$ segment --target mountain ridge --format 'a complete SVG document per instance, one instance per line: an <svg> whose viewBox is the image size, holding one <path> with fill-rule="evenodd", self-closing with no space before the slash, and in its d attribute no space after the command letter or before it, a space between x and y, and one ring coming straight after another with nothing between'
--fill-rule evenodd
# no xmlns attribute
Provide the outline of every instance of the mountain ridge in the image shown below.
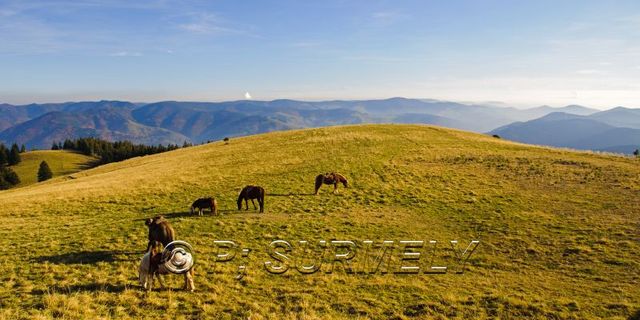
<svg viewBox="0 0 640 320"><path fill-rule="evenodd" d="M581 106L571 105L559 108L544 106L528 109L522 109L426 99L413 99L394 97L389 99L369 100L343 100L305 101L289 99L278 99L269 101L245 100L214 102L182 101L162 101L150 103L137 103L115 100L87 101L15 106L7 104L0 104L0 142L25 144L30 148L49 148L52 142L84 136L91 136L107 139L126 139L136 143L153 144L180 144L184 142L200 143L229 137L281 130L363 123L408 123L431 124L477 132L487 132L513 123L532 120L558 111L573 112L583 116L597 114L597 110Z"/></svg>
<svg viewBox="0 0 640 320"><path fill-rule="evenodd" d="M619 107L589 115L578 115L559 112L554 112L540 118L524 122L517 122L497 128L489 132L504 138L525 143L589 150L595 150L630 154L640 147L640 109L632 109Z"/></svg>

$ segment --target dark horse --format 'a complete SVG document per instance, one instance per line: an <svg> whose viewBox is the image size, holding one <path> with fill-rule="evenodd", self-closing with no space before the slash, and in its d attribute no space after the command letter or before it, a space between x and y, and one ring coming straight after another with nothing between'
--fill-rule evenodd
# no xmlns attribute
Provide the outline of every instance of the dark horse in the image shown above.
<svg viewBox="0 0 640 320"><path fill-rule="evenodd" d="M203 215L203 210L208 208L209 209L210 209L212 214L215 215L217 214L217 202L214 198L210 197L206 197L208 198L200 198L193 202L193 203L190 208L191 214L195 213L195 209L198 209L198 213L199 215Z"/></svg>
<svg viewBox="0 0 640 320"><path fill-rule="evenodd" d="M315 195L317 195L320 188L323 184L334 185L334 189L333 193L337 193L338 183L342 183L346 189L348 186L348 182L346 178L342 175L338 173L332 172L318 175L315 180Z"/></svg>
<svg viewBox="0 0 640 320"><path fill-rule="evenodd" d="M260 213L264 213L264 199L265 191L262 187L250 185L243 188L239 195L237 202L238 210L241 210L242 206L242 201L245 201L246 210L248 210L248 200L251 200L255 210L257 209L254 201L252 200L256 199L258 200L260 209Z"/></svg>

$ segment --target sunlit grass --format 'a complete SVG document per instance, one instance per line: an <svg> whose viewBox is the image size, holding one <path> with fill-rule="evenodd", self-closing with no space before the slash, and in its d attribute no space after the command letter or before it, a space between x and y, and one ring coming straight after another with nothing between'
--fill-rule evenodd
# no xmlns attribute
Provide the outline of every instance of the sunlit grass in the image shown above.
<svg viewBox="0 0 640 320"><path fill-rule="evenodd" d="M640 249L640 163L637 159L525 146L477 134L425 126L367 125L272 133L214 143L111 164L73 174L76 179L60 177L46 183L0 192L0 248L0 317L134 318L195 317L268 319L375 318L618 318L623 319L640 309L640 266L637 253ZM348 275L337 265L334 274L302 275L293 270L278 276L264 272L268 244L277 238L291 241L295 247L298 240L414 240L461 241L482 240L465 273L437 275ZM196 293L181 292L181 277L167 277L172 290L143 293L136 280L137 264L146 245L146 229L142 219L159 214L167 215L180 238L193 244L197 252ZM236 210L235 197L246 184L261 184L267 191L264 214ZM227 265L214 262L214 240L231 239L253 250L245 261L239 257ZM315 174L337 170L348 177L352 186L332 196L330 186L324 186L317 197L311 196ZM193 200L209 194L219 199L221 217L188 215L188 207ZM235 270L242 260L248 267L247 277L235 281ZM435 263L451 264L451 253L444 252ZM430 266L425 257L422 267Z"/></svg>
<svg viewBox="0 0 640 320"><path fill-rule="evenodd" d="M41 150L25 152L21 154L21 162L11 167L18 175L21 182L17 187L22 187L37 183L37 173L41 162L46 161L52 171L54 177L69 175L87 168L91 162L97 160L93 157L89 157L79 153L61 150Z"/></svg>

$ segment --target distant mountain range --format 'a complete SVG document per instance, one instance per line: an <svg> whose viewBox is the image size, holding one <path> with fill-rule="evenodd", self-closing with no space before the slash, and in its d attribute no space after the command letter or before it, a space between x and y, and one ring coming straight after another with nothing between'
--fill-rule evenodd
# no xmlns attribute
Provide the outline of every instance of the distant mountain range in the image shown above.
<svg viewBox="0 0 640 320"><path fill-rule="evenodd" d="M524 122L517 122L492 130L489 134L496 134L503 138L526 143L580 149L605 151L629 154L640 147L640 109L633 109L618 107L610 110L594 113L586 116L559 112L554 112L537 119Z"/></svg>
<svg viewBox="0 0 640 320"><path fill-rule="evenodd" d="M0 142L25 144L30 148L49 148L54 141L91 136L109 140L130 140L137 143L152 144L181 144L185 141L196 143L236 136L300 128L363 123L416 123L431 124L478 132L492 131L506 138L526 142L531 135L541 137L552 131L538 133L535 128L519 132L518 126L559 114L565 114L607 125L613 128L640 128L640 109L618 108L603 112L597 110L575 105L558 108L545 106L527 109L475 104L465 104L445 101L396 98L381 100L320 101L316 102L289 100L257 101L247 100L223 102L185 102L169 101L145 104L117 101L78 102L20 105L0 104ZM596 145L600 150L625 150L622 144L607 144L615 140L631 145L640 143L628 130L611 131L599 144L582 144L586 146ZM534 137L532 143L555 145L556 141ZM585 129L584 138L590 130ZM620 133L624 138L617 139Z"/></svg>

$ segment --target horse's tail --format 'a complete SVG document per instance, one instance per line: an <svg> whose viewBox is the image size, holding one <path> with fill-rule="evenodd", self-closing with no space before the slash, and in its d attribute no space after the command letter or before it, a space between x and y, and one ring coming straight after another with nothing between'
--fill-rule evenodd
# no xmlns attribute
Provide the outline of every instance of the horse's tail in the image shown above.
<svg viewBox="0 0 640 320"><path fill-rule="evenodd" d="M318 190L319 190L323 183L324 177L325 176L321 174L317 176L315 180L315 192L313 193L317 194Z"/></svg>

